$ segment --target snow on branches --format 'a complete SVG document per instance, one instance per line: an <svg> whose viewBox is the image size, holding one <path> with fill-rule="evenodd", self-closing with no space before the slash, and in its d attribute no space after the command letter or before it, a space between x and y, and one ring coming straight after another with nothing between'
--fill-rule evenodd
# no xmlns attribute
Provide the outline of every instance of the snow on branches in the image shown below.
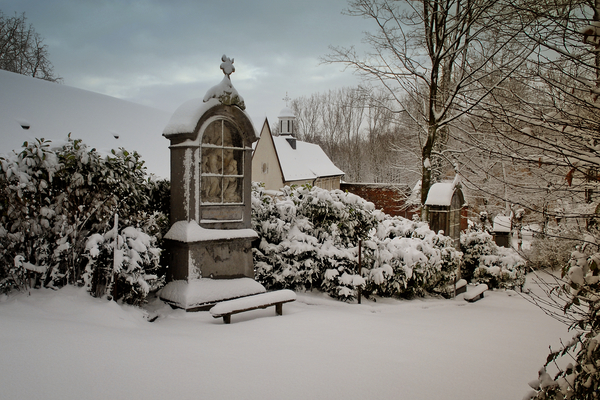
<svg viewBox="0 0 600 400"><path fill-rule="evenodd" d="M57 145L43 139L24 143L22 150L0 158L0 292L7 292L13 289L23 289L29 286L55 287L80 282L87 260L84 254L89 237L102 234L111 228L111 220L117 212L122 216L124 224L135 226L152 235L159 234L167 219L155 213L147 213L153 194L158 185L147 177L139 154L122 149L114 150L108 155L104 155L69 136L65 142ZM29 273L35 274L35 282L31 282L27 277Z"/></svg>

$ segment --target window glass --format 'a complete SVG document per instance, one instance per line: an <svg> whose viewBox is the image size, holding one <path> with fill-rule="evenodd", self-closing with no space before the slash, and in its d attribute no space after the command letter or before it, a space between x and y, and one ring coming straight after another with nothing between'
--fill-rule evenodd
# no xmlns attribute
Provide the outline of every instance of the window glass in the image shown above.
<svg viewBox="0 0 600 400"><path fill-rule="evenodd" d="M244 153L242 137L233 124L225 120L217 120L210 123L204 132L202 141L201 190L201 199L203 203L221 204L226 203L241 203L243 188L243 157Z"/></svg>

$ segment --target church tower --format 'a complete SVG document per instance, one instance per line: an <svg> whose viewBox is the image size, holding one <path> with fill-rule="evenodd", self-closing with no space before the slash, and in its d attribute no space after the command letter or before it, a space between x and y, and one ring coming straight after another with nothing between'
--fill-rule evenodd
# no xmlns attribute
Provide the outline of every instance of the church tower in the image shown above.
<svg viewBox="0 0 600 400"><path fill-rule="evenodd" d="M293 149L296 149L296 140L295 136L296 130L295 124L296 120L296 117L294 113L287 105L287 101L289 101L289 98L286 93L285 101L286 99L286 106L280 112L278 117L279 123L280 136L285 137L288 142Z"/></svg>

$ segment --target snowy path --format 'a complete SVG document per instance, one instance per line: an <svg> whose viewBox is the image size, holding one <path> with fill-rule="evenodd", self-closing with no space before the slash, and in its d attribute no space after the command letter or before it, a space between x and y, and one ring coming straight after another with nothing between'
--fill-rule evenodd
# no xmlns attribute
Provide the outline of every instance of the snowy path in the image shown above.
<svg viewBox="0 0 600 400"><path fill-rule="evenodd" d="M275 316L272 310L257 310L238 315L235 324L225 325L206 312L190 313L160 308L161 317L154 323L146 322L140 310L92 298L80 289L69 287L56 292L41 290L0 299L0 399L216 399L481 399L521 399L548 354L548 345L558 346L560 336L570 338L564 327L512 292L488 291L484 300L471 304L461 299L399 301L381 298L377 303L366 301L361 305L341 303L316 293L298 293L298 301L288 304L282 316Z"/></svg>

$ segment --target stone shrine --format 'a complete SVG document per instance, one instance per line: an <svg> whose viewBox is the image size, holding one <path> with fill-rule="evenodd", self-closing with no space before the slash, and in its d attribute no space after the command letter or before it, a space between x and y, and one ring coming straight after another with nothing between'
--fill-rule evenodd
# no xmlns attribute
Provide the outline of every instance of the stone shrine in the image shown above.
<svg viewBox="0 0 600 400"><path fill-rule="evenodd" d="M207 309L218 301L241 297L264 292L264 287L255 281L251 243L258 236L251 228L251 189L252 143L258 139L253 126L245 111L245 103L231 83L230 76L235 70L233 60L223 55L221 67L225 75L221 83L208 90L203 99L189 100L176 110L162 133L170 142L171 164L171 227L165 238L169 259L166 285L160 293L160 298L173 306L190 310Z"/></svg>

